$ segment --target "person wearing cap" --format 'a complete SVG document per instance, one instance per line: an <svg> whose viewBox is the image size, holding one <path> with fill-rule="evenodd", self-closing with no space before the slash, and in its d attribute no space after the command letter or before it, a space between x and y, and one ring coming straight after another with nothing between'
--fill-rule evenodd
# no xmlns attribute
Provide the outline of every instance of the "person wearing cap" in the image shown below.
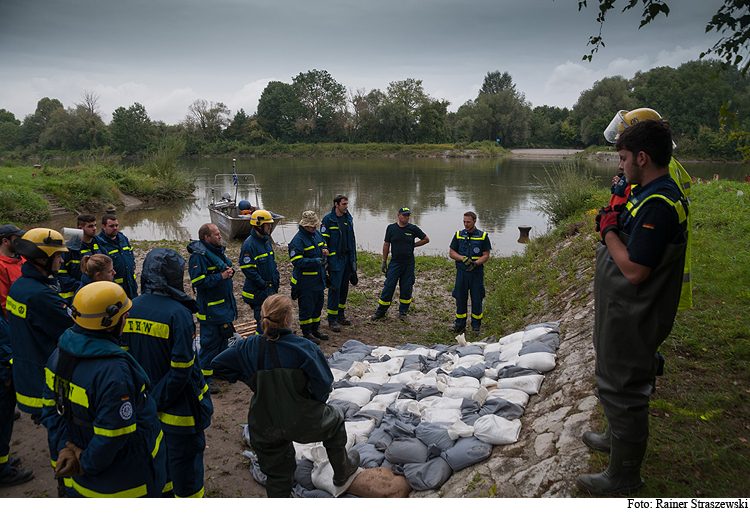
<svg viewBox="0 0 750 526"><path fill-rule="evenodd" d="M210 366L211 361L228 346L228 340L234 333L233 323L239 315L233 292L233 280L234 270L232 263L226 255L219 228L214 223L206 223L199 228L197 240L190 243L186 248L190 254L189 265L189 272L198 307L197 317L200 323L200 359L204 377L215 394L219 389L213 381L213 372Z"/></svg>
<svg viewBox="0 0 750 526"><path fill-rule="evenodd" d="M349 201L346 196L339 194L334 198L332 211L323 218L320 230L329 251L328 264L328 273L331 282L328 290L327 317L330 330L334 332L340 332L340 325L349 326L351 322L345 315L345 311L349 288L349 284L356 285L358 281L357 272L357 253L353 219L348 210Z"/></svg>
<svg viewBox="0 0 750 526"><path fill-rule="evenodd" d="M142 367L153 384L149 395L154 401L166 442L169 480L165 491L171 490L177 498L201 498L204 493L204 454L206 443L204 430L210 425L213 407L208 388L201 371L201 365L193 345L195 330L193 314L199 312L199 304L183 291L185 261L174 249L156 248L149 252L144 261L141 274L141 294L133 300L123 331L121 342Z"/></svg>
<svg viewBox="0 0 750 526"><path fill-rule="evenodd" d="M3 318L7 319L6 300L11 284L21 276L21 269L23 264L23 260L15 251L14 243L16 239L22 237L26 232L11 224L0 225L0 306L2 309Z"/></svg>
<svg viewBox="0 0 750 526"><path fill-rule="evenodd" d="M477 215L472 211L467 211L463 217L464 229L456 232L450 244L449 251L449 257L455 261L457 271L454 289L452 294L456 301L456 319L453 325L449 330L458 334L465 331L467 323L467 305L470 294L472 303L471 324L472 330L475 336L479 334L483 315L482 305L485 294L484 277L484 264L488 261L490 256L491 244L487 233L476 228Z"/></svg>
<svg viewBox="0 0 750 526"><path fill-rule="evenodd" d="M323 306L325 285L325 268L329 252L322 235L317 229L320 223L315 212L308 210L303 213L298 228L298 232L288 246L290 261L293 266L293 274L291 279L292 297L297 297L299 308L299 321L303 337L317 344L329 339L328 334L319 332L321 310Z"/></svg>
<svg viewBox="0 0 750 526"><path fill-rule="evenodd" d="M83 233L79 236L73 236L66 244L69 250L63 256L63 263L58 273L61 286L61 296L70 304L75 293L82 285L84 273L81 268L81 261L84 256L90 256L99 253L99 247L94 239L96 235L96 217L90 214L82 214L77 217L77 228Z"/></svg>
<svg viewBox="0 0 750 526"><path fill-rule="evenodd" d="M120 339L132 305L123 288L110 281L98 281L85 286L74 296L71 309L75 325L64 332L57 348L46 363L47 372L42 420L47 430L48 442L56 477L64 482L69 497L97 497L112 498L161 497L167 480L167 445L157 414L156 399L150 395L151 382L143 368L130 353L120 347Z"/></svg>
<svg viewBox="0 0 750 526"><path fill-rule="evenodd" d="M401 207L397 213L398 221L387 226L383 248L383 257L381 269L386 276L385 283L379 299L376 311L369 320L374 321L384 317L391 303L398 282L399 288L399 318L405 321L412 299L412 291L415 280L415 269L414 248L429 244L429 237L417 226L410 223L411 210L407 207ZM391 252L391 261L389 266L387 259L389 251Z"/></svg>
<svg viewBox="0 0 750 526"><path fill-rule="evenodd" d="M95 236L95 241L99 248L99 252L108 255L113 261L115 272L114 282L122 286L129 298L133 299L139 294L136 279L136 268L133 248L126 236L119 231L119 223L115 215L107 214L102 217L102 228L99 235Z"/></svg>
<svg viewBox="0 0 750 526"><path fill-rule="evenodd" d="M36 228L26 232L22 238L15 240L15 252L27 259L22 268L22 276L11 285L6 304L13 352L13 381L17 395L18 408L30 414L37 424L42 412L42 394L45 381L44 367L49 357L56 348L58 339L63 332L74 324L68 313L66 303L59 295L60 288L56 275L62 262L62 253L68 250L60 233L46 228Z"/></svg>

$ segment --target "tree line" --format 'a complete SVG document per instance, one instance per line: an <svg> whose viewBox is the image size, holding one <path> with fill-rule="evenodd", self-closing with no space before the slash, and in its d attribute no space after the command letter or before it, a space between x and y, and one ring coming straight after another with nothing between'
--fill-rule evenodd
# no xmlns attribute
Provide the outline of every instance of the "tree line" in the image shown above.
<svg viewBox="0 0 750 526"><path fill-rule="evenodd" d="M347 89L326 71L312 70L295 76L290 83L271 81L262 92L254 115L240 109L234 113L223 103L196 99L188 108L184 119L175 125L151 120L144 105L136 102L128 108L118 107L106 125L101 114L96 93L85 92L80 103L66 109L58 99L42 98L34 112L19 120L9 111L0 108L0 153L19 158L48 153L69 153L141 155L153 152L163 138L178 139L184 147L184 154L240 154L255 146L279 143L356 143L439 144L490 141L503 147L582 147L605 144L602 133L617 110L651 106L671 122L682 155L731 159L741 158L746 138L730 134L720 122L722 103L727 100L742 129L748 129L750 114L750 81L735 67L722 67L718 61L690 61L676 68L661 67L634 74L633 78L605 77L581 93L572 109L546 106L533 107L518 90L509 72L488 72L475 99L464 102L455 112L448 112L449 101L434 98L424 91L421 80L411 78L391 82L385 90Z"/></svg>

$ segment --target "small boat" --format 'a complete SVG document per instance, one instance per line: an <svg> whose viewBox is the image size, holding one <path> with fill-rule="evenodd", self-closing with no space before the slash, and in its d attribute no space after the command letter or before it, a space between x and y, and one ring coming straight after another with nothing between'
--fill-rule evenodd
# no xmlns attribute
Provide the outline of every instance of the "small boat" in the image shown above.
<svg viewBox="0 0 750 526"><path fill-rule="evenodd" d="M233 174L216 174L212 191L212 200L208 207L212 223L217 225L223 237L231 239L235 238L243 240L250 235L253 227L250 222L251 214L243 214L238 205L237 199L240 182L252 184L255 201L255 206L253 210L260 208L258 198L259 191L254 174L236 174L236 160L233 160ZM214 201L214 189L218 179L232 176L235 188L235 194L234 198L228 193L224 193L219 201ZM274 220L270 230L272 234L276 227L286 217L270 212Z"/></svg>

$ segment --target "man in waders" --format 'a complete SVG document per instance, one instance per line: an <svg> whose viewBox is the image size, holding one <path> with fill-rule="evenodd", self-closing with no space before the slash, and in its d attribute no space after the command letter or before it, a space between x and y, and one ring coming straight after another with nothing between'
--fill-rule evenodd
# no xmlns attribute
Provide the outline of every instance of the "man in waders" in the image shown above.
<svg viewBox="0 0 750 526"><path fill-rule="evenodd" d="M609 450L611 455L608 468L603 473L579 475L577 484L581 490L598 495L606 495L636 492L644 483L639 470L645 454L649 432L648 413L649 397L655 387L655 376L660 374L659 346L670 333L679 304L687 241L688 204L676 183L670 176L668 167L672 152L672 135L668 121L647 119L626 128L617 140L616 146L620 159L619 167L633 187L623 212L602 209L600 224L602 242L598 245L594 284L595 302L595 323L593 341L596 352L596 391L610 426L604 434L586 433L584 441Z"/></svg>

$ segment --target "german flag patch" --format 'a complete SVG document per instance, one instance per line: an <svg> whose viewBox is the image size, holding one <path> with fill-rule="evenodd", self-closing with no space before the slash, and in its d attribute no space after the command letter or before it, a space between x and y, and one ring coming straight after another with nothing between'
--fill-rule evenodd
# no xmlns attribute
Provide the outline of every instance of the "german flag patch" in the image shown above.
<svg viewBox="0 0 750 526"><path fill-rule="evenodd" d="M652 224L647 223L643 223L642 225L645 229L646 228L653 230L655 229L655 226Z"/></svg>

